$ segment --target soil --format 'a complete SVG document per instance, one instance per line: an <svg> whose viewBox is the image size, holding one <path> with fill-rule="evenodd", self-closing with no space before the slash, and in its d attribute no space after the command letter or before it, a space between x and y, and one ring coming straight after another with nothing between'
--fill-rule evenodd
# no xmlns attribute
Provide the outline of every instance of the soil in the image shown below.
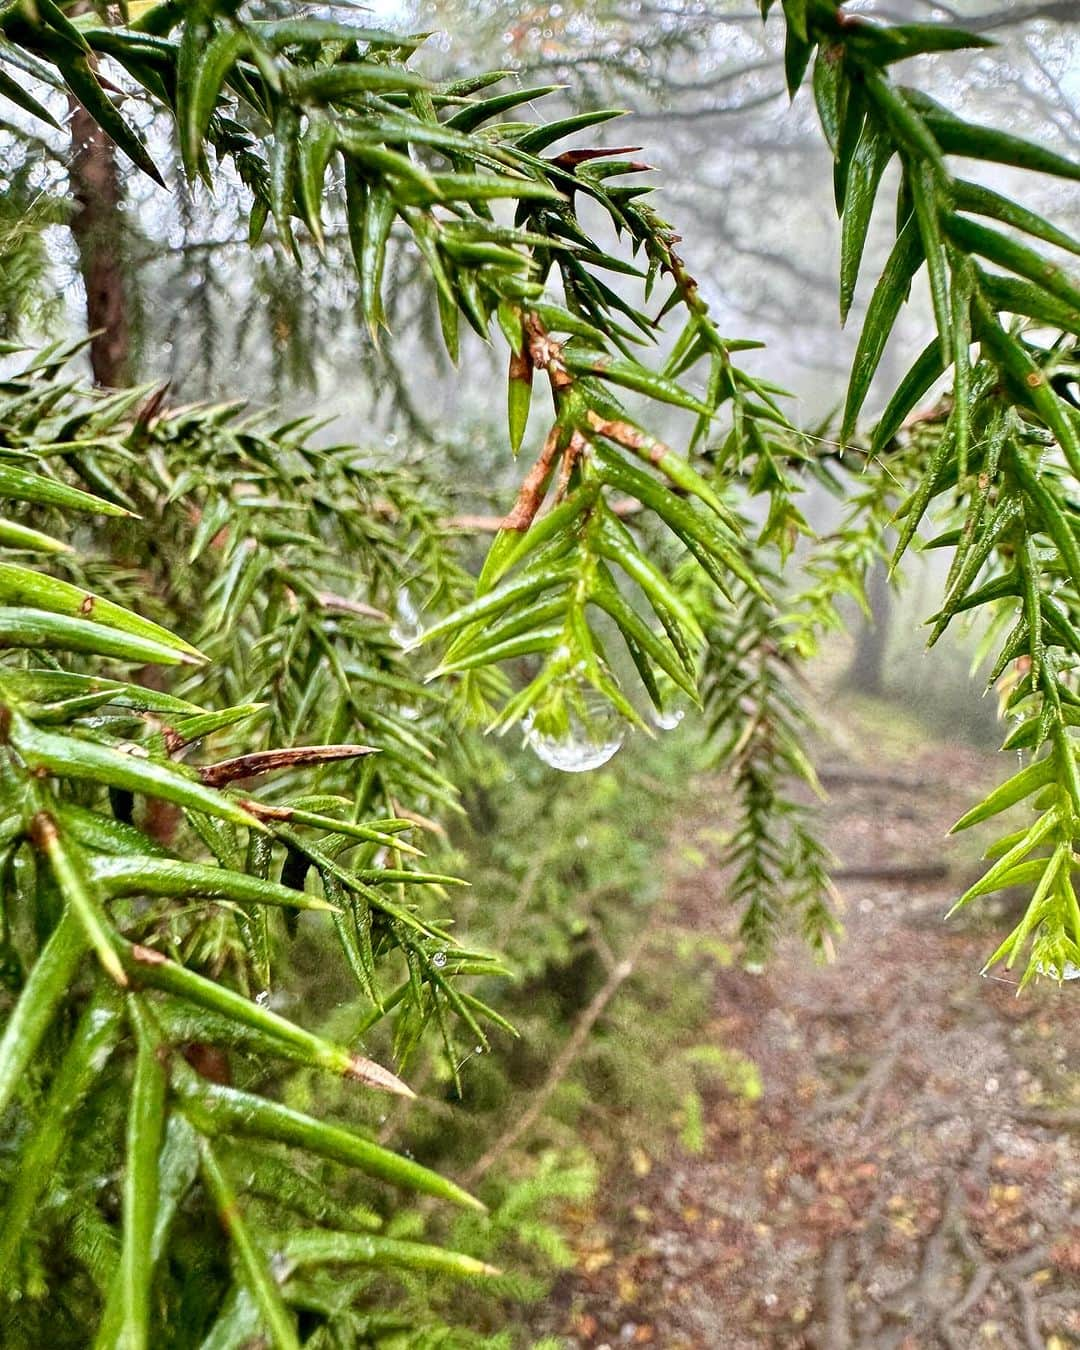
<svg viewBox="0 0 1080 1350"><path fill-rule="evenodd" d="M833 774L824 815L826 837L838 860L847 934L832 965L817 966L793 943L756 977L737 968L717 970L708 1032L757 1063L764 1090L755 1103L720 1094L706 1102L705 1145L696 1156L677 1146L612 1169L576 1230L577 1267L560 1281L536 1324L571 1350L629 1345L734 1350L962 1350L967 1347L1061 1350L1080 1344L1080 987L1041 981L1017 999L1014 974L982 979L979 970L1007 918L941 921L975 863L973 850L948 844L943 830L1002 769L982 753L937 748L890 776L889 765ZM667 908L673 924L721 936L725 933L724 878L713 863L675 881ZM701 829L702 848L716 852L715 830ZM944 861L951 874L934 879L932 865Z"/></svg>

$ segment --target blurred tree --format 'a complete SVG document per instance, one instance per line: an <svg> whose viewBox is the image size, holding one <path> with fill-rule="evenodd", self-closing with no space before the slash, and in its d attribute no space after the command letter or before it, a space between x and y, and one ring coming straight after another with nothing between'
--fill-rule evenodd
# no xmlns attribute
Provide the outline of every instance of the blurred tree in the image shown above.
<svg viewBox="0 0 1080 1350"><path fill-rule="evenodd" d="M78 252L85 295L87 331L91 334L90 357L95 383L105 388L120 388L132 382L133 358L124 252L127 238L121 211L123 192L114 145L79 101L72 97L70 122L71 154L69 163L70 189L75 208L69 223Z"/></svg>
<svg viewBox="0 0 1080 1350"><path fill-rule="evenodd" d="M891 597L886 566L880 560L868 572L865 585L865 602L867 611L862 621L855 624L855 643L851 662L845 676L846 685L856 691L879 697L884 691L885 660L889 642Z"/></svg>
<svg viewBox="0 0 1080 1350"><path fill-rule="evenodd" d="M75 206L69 222L78 253L85 296L87 330L90 335L90 361L95 383L105 388L118 388L129 384L133 377L133 354L124 255L127 236L122 217L123 190L114 143L74 94L69 95L70 156L68 163L70 194ZM80 0L70 9L73 15L90 12L89 0Z"/></svg>

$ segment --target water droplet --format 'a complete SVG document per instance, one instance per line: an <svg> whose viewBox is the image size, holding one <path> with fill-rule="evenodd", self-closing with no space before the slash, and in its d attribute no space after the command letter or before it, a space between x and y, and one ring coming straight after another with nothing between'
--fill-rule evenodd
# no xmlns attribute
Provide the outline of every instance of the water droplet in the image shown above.
<svg viewBox="0 0 1080 1350"><path fill-rule="evenodd" d="M663 711L653 708L650 713L651 720L658 729L666 731L673 730L679 726L685 717L685 711L680 708L669 708Z"/></svg>
<svg viewBox="0 0 1080 1350"><path fill-rule="evenodd" d="M548 730L549 719L545 716L542 725L539 718L530 713L523 722L525 744L548 766L563 772L578 773L595 769L610 761L621 747L625 738L625 723L607 701L599 696L584 696L565 708L560 730Z"/></svg>
<svg viewBox="0 0 1080 1350"><path fill-rule="evenodd" d="M390 637L402 647L410 647L419 639L423 631L419 611L413 598L407 587L401 587L398 591L396 599L396 619L390 630Z"/></svg>
<svg viewBox="0 0 1080 1350"><path fill-rule="evenodd" d="M1074 963L1066 960L1060 975L1057 967L1052 963L1046 963L1040 962L1036 964L1036 970L1039 974L1055 980L1071 980L1080 978L1080 967Z"/></svg>
<svg viewBox="0 0 1080 1350"><path fill-rule="evenodd" d="M269 1007L270 1001L270 991L265 989L257 993L255 999L256 1004L263 1008Z"/></svg>
<svg viewBox="0 0 1080 1350"><path fill-rule="evenodd" d="M484 1049L482 1045L477 1044L474 1047L473 1053L476 1055L481 1055L484 1053Z"/></svg>
<svg viewBox="0 0 1080 1350"><path fill-rule="evenodd" d="M436 967L441 969L447 964L447 955L445 951L436 951L431 958L432 964Z"/></svg>
<svg viewBox="0 0 1080 1350"><path fill-rule="evenodd" d="M669 676L662 675L658 682L659 708L650 703L648 709L648 715L653 724L661 731L670 731L676 729L686 717L687 701L684 693Z"/></svg>
<svg viewBox="0 0 1080 1350"><path fill-rule="evenodd" d="M764 973L765 967L763 962L757 961L749 961L744 963L743 968L745 973L753 975L760 975Z"/></svg>

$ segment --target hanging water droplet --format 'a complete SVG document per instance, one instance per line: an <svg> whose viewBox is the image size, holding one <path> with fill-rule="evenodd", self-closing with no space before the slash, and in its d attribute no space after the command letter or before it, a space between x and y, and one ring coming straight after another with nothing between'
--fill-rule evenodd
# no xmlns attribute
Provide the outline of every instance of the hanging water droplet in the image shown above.
<svg viewBox="0 0 1080 1350"><path fill-rule="evenodd" d="M541 718L530 713L523 722L525 744L548 766L563 772L578 773L595 769L610 761L621 747L625 738L625 724L613 707L600 695L585 695L576 701L578 707L566 707L561 718L561 726L547 717Z"/></svg>
<svg viewBox="0 0 1080 1350"><path fill-rule="evenodd" d="M655 726L661 730L668 731L673 730L679 726L685 717L685 711L680 708L668 708L662 711L654 708L650 711L650 717Z"/></svg>
<svg viewBox="0 0 1080 1350"><path fill-rule="evenodd" d="M447 956L446 952L441 950L434 953L431 958L432 964L436 967L441 969L447 965Z"/></svg>
<svg viewBox="0 0 1080 1350"><path fill-rule="evenodd" d="M256 994L255 1001L257 1005L263 1008L269 1007L270 1001L270 994L269 990L265 989L260 991Z"/></svg>
<svg viewBox="0 0 1080 1350"><path fill-rule="evenodd" d="M685 718L687 707L685 695L669 676L662 674L658 680L657 692L659 697L660 708L650 703L648 710L648 715L653 724L662 731L670 731L676 729Z"/></svg>
<svg viewBox="0 0 1080 1350"><path fill-rule="evenodd" d="M423 631L418 608L408 588L403 586L398 590L396 598L396 619L390 630L390 636L399 646L410 647L418 641Z"/></svg>
<svg viewBox="0 0 1080 1350"><path fill-rule="evenodd" d="M1055 980L1067 981L1080 978L1080 966L1070 961L1066 960L1060 974L1056 966L1052 963L1046 963L1040 962L1036 964L1036 973Z"/></svg>

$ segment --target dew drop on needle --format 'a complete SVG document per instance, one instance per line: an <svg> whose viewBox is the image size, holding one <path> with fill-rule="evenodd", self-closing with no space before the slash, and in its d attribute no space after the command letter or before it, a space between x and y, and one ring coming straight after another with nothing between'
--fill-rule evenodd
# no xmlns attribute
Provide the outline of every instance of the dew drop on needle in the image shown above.
<svg viewBox="0 0 1080 1350"><path fill-rule="evenodd" d="M390 636L399 646L408 647L415 643L423 633L419 611L413 598L407 587L400 587L396 597L396 619L390 630Z"/></svg>
<svg viewBox="0 0 1080 1350"><path fill-rule="evenodd" d="M604 700L587 706L584 718L575 710L568 710L566 730L558 734L550 734L540 729L531 713L523 722L525 743L542 762L559 771L570 773L586 772L600 767L612 759L624 742L626 731L625 724L617 712Z"/></svg>

